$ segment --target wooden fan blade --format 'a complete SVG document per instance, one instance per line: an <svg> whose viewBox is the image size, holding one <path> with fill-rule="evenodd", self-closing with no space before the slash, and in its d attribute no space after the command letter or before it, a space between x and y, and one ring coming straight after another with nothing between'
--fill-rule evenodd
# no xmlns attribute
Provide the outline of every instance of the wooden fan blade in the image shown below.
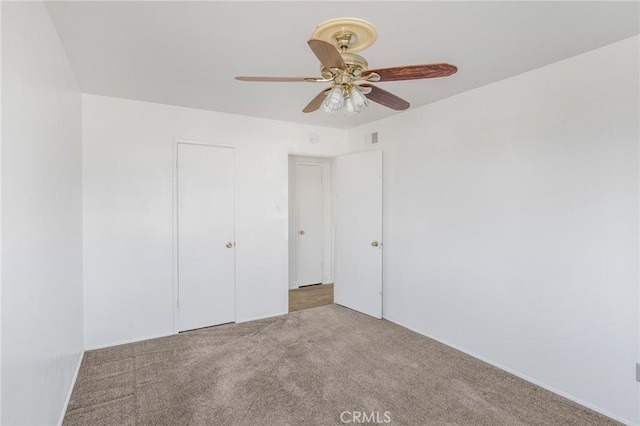
<svg viewBox="0 0 640 426"><path fill-rule="evenodd" d="M327 94L327 92L331 89L326 89L322 91L315 97L312 100L303 110L304 113L309 113L318 110L326 98Z"/></svg>
<svg viewBox="0 0 640 426"><path fill-rule="evenodd" d="M377 73L380 77L380 81L394 81L432 78L449 76L457 72L457 67L453 65L445 63L438 63L434 64L429 64L402 66L367 70L362 72L362 76L366 76L372 73Z"/></svg>
<svg viewBox="0 0 640 426"><path fill-rule="evenodd" d="M332 44L323 40L317 39L311 39L307 42L311 49L326 69L337 68L344 70L346 70L346 64L336 47Z"/></svg>
<svg viewBox="0 0 640 426"><path fill-rule="evenodd" d="M410 107L410 103L403 99L395 95L376 86L368 84L363 84L359 87L366 87L371 88L371 92L365 95L367 98L384 106L396 110L405 110Z"/></svg>
<svg viewBox="0 0 640 426"><path fill-rule="evenodd" d="M312 82L325 81L324 79L316 77L279 77L257 76L239 76L235 77L236 80L245 81L270 82Z"/></svg>

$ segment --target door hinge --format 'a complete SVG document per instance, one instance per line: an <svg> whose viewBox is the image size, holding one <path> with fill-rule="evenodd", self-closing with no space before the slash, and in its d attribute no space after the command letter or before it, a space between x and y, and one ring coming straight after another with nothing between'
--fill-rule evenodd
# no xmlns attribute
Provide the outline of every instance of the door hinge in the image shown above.
<svg viewBox="0 0 640 426"><path fill-rule="evenodd" d="M640 362L639 362L637 363L636 364L636 381L640 382Z"/></svg>

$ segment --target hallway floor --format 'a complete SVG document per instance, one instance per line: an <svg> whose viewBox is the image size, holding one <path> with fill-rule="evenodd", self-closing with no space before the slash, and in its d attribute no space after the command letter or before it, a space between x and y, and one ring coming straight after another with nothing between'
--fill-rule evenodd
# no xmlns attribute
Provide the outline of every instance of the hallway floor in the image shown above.
<svg viewBox="0 0 640 426"><path fill-rule="evenodd" d="M299 310L322 306L334 303L334 284L318 284L320 285L315 285L303 287L296 289L289 290L289 312L293 312Z"/></svg>

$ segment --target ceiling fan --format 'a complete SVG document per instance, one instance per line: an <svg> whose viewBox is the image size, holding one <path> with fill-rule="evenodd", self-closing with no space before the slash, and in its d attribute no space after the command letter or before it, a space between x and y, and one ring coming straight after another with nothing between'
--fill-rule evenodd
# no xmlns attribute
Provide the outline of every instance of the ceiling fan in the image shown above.
<svg viewBox="0 0 640 426"><path fill-rule="evenodd" d="M238 76L236 80L264 82L297 82L330 83L330 87L322 90L302 111L308 113L321 109L331 114L342 109L346 115L358 113L366 108L370 100L394 110L406 110L411 105L407 101L370 83L443 77L453 75L457 70L456 66L446 63L423 64L373 69L368 69L368 62L361 56L354 53L370 46L377 39L377 31L371 23L356 18L340 18L327 21L317 26L307 43L320 62L320 77L284 77Z"/></svg>

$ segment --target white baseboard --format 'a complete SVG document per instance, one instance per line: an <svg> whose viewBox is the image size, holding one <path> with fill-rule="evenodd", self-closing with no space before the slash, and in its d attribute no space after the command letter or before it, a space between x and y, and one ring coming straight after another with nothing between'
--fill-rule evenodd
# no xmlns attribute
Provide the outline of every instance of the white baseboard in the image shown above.
<svg viewBox="0 0 640 426"><path fill-rule="evenodd" d="M383 316L383 318L400 326L439 342L498 368L545 389L588 408L599 413L615 420L629 426L639 426L638 424L609 412L608 411L555 388L510 368L504 366L456 345L450 343L442 339L433 336L388 317Z"/></svg>
<svg viewBox="0 0 640 426"><path fill-rule="evenodd" d="M100 349L122 345L132 343L165 337L177 334L178 333L170 332L171 333L166 333L155 335L136 338L129 339L105 344L95 345L86 347L85 350L93 350Z"/></svg>
<svg viewBox="0 0 640 426"><path fill-rule="evenodd" d="M60 417L58 422L58 426L62 426L67 410L73 390L75 386L76 382L85 353L85 350L83 350L80 355L71 383L70 387L67 394Z"/></svg>

